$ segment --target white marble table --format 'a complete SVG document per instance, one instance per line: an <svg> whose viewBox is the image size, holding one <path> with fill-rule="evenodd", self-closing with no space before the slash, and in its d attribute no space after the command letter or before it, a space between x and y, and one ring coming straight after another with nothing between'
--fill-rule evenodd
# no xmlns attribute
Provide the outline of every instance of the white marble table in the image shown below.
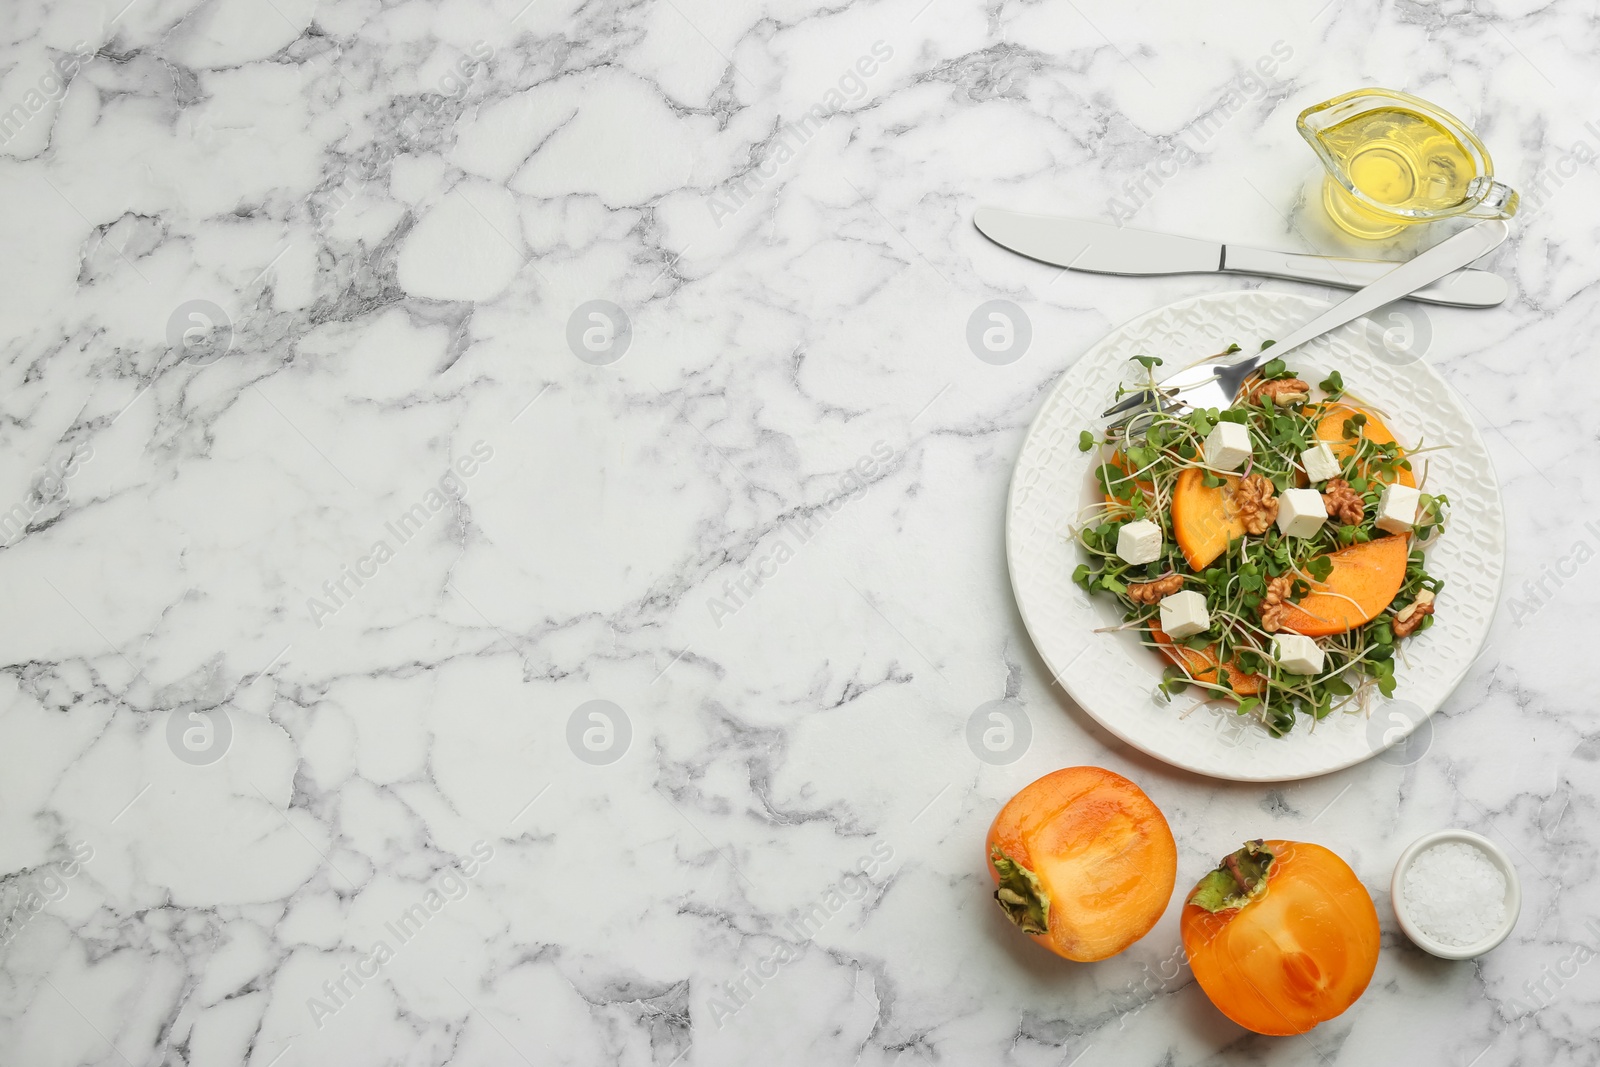
<svg viewBox="0 0 1600 1067"><path fill-rule="evenodd" d="M12 0L0 32L3 587L0 806L0 1062L7 1065L700 1064L1590 1064L1600 1056L1594 609L1600 594L1594 338L1600 327L1600 24L1582 4L1103 5L894 0L879 3L268 0ZM1012 460L1043 389L1111 325L1183 296L1276 281L1070 276L992 247L969 224L980 202L1056 211L1292 250L1339 250L1314 201L1315 161L1292 127L1303 106L1365 83L1410 89L1470 117L1533 206L1493 262L1515 289L1499 310L1419 312L1424 349L1477 411L1505 487L1510 529L1507 591L1487 654L1438 717L1431 750L1409 766L1379 761L1286 787L1235 786L1175 772L1116 743L1053 687L1016 614L1002 552L1002 505ZM1148 937L1111 962L1073 966L1024 942L991 904L980 839L1002 800L1042 772L1099 763L1139 780L1173 821L1184 885L1247 836L1315 839L1346 855L1378 899L1385 944L1373 985L1352 1011L1299 1040L1246 1035L1211 1008L1177 955L1177 902ZM1405 943L1388 904L1388 873L1405 843L1443 825L1483 831L1517 859L1527 900L1512 939L1475 965L1433 961ZM964 739L974 709L1009 696L1026 711L1032 741L1014 763L982 763ZM1032 341L1013 363L981 362L965 340L969 315L993 298L1024 308Z"/></svg>

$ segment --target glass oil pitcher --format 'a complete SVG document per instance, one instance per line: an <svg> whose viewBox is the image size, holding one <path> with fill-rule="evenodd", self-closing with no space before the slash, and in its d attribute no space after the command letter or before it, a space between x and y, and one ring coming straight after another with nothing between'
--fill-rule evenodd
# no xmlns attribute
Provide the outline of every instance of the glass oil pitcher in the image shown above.
<svg viewBox="0 0 1600 1067"><path fill-rule="evenodd" d="M1337 226L1358 237L1373 239L1394 235L1407 225L1449 217L1508 218L1517 212L1519 194L1494 178L1491 156L1476 135L1455 117L1424 100L1396 91L1372 88L1344 94L1303 111L1297 121L1297 129L1315 151L1328 171L1323 188L1323 204Z"/></svg>

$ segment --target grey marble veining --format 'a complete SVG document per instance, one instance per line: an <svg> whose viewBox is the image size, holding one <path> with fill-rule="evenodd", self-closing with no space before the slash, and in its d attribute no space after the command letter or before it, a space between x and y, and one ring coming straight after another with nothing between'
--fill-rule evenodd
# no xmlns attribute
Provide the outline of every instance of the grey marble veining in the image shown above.
<svg viewBox="0 0 1600 1067"><path fill-rule="evenodd" d="M1600 740L1587 664L1600 586L1592 348L1600 317L1600 22L1583 5L1433 3L1202 6L892 0L883 3L240 0L18 0L0 21L0 545L0 724L0 1062L7 1064L814 1064L1593 1063L1600 1056L1596 796ZM1409 326L1481 421L1505 489L1511 544L1505 597L1488 650L1440 715L1426 756L1269 788L1195 779L1121 746L1054 688L1016 613L1005 570L1001 512L1013 456L1043 392L1075 357L1121 320L1191 294L1287 281L1068 275L992 247L969 224L979 203L1073 214L1286 250L1352 253L1320 216L1315 161L1292 127L1303 106L1368 83L1409 89L1470 119L1529 206L1491 265L1513 281L1514 298L1496 311L1423 308ZM1126 954L1093 966L1063 963L1017 936L990 901L980 841L999 804L1035 776L1073 763L1101 763L1141 782L1176 829L1183 886L1247 836L1315 839L1347 857L1377 898L1385 942L1373 986L1350 1012L1301 1039L1259 1039L1226 1022L1193 983L1179 950L1177 905ZM1527 896L1512 939L1476 964L1435 961L1407 944L1388 905L1389 870L1407 842L1443 825L1483 831L1513 855ZM993 298L1020 305L1033 332L1022 358L993 366L968 348L968 317ZM973 710L999 699L1027 714L1032 740L1014 763L984 763L964 739Z"/></svg>

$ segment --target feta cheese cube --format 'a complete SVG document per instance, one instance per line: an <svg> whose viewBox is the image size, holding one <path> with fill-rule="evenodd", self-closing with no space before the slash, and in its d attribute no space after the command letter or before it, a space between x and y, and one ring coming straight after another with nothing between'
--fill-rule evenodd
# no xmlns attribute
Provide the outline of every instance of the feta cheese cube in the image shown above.
<svg viewBox="0 0 1600 1067"><path fill-rule="evenodd" d="M1297 634L1279 634L1274 637L1273 648L1273 657L1285 672L1300 675L1317 675L1323 670L1324 652L1313 639Z"/></svg>
<svg viewBox="0 0 1600 1067"><path fill-rule="evenodd" d="M1203 452L1206 465L1219 470L1230 471L1240 468L1251 455L1251 443L1248 429L1244 425L1225 421L1217 423L1204 442Z"/></svg>
<svg viewBox="0 0 1600 1067"><path fill-rule="evenodd" d="M1130 564L1145 564L1155 561L1161 554L1163 539L1160 527L1146 519L1124 524L1118 532L1117 555Z"/></svg>
<svg viewBox="0 0 1600 1067"><path fill-rule="evenodd" d="M1420 492L1415 488L1396 483L1385 487L1378 501L1375 524L1378 528L1390 533L1402 534L1410 531L1416 517L1420 501Z"/></svg>
<svg viewBox="0 0 1600 1067"><path fill-rule="evenodd" d="M1316 534L1327 517L1327 510L1321 494L1314 489L1304 488L1293 488L1280 493L1277 524L1282 534L1289 537L1310 537Z"/></svg>
<svg viewBox="0 0 1600 1067"><path fill-rule="evenodd" d="M1314 483L1326 481L1341 474L1341 465L1328 444L1324 442L1301 453L1301 464L1306 473L1308 480Z"/></svg>
<svg viewBox="0 0 1600 1067"><path fill-rule="evenodd" d="M1185 590L1164 597L1160 602L1160 627L1170 638L1177 640L1205 631L1209 626L1209 618L1204 595L1195 590Z"/></svg>

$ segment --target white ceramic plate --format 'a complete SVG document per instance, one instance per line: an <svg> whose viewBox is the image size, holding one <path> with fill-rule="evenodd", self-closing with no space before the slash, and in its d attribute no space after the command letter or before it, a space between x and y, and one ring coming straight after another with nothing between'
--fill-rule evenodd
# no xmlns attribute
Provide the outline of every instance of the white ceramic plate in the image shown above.
<svg viewBox="0 0 1600 1067"><path fill-rule="evenodd" d="M1367 713L1336 713L1313 727L1304 714L1289 736L1276 738L1223 703L1196 706L1195 689L1162 704L1154 694L1167 660L1132 633L1093 633L1121 620L1113 597L1091 597L1070 580L1082 556L1068 534L1082 507L1096 499L1092 474L1096 454L1078 450L1079 431L1098 428L1118 384L1139 379L1132 355L1163 356L1165 373L1236 343L1253 352L1262 340L1282 337L1329 305L1292 293L1254 290L1201 296L1149 312L1113 331L1063 374L1028 431L1015 466L1008 502L1007 551L1013 589L1027 628L1054 676L1086 712L1127 743L1168 763L1206 775L1242 781L1283 781L1315 776L1353 765L1422 729L1467 671L1487 637L1500 590L1504 561L1504 518L1498 486L1487 450L1459 397L1425 361L1396 354L1382 344L1371 321L1358 320L1289 354L1288 363L1314 385L1333 367L1341 371L1347 391L1379 410L1402 445L1450 446L1427 455L1425 490L1449 496L1450 526L1428 552L1428 571L1445 582L1433 626L1404 643L1393 699L1374 698Z"/></svg>

